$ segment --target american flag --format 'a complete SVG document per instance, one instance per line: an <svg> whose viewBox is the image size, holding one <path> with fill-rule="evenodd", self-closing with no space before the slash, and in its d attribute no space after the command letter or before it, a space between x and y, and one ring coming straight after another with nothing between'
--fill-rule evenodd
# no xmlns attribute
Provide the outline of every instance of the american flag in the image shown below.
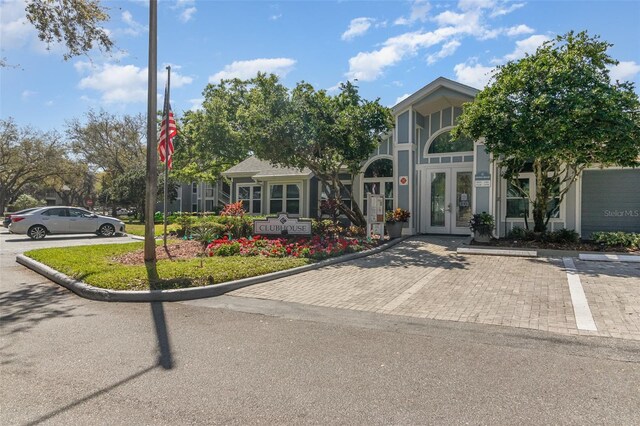
<svg viewBox="0 0 640 426"><path fill-rule="evenodd" d="M174 116L169 102L167 100L165 109L163 116L158 144L158 150L161 163L167 161L167 166L170 170L172 167L172 155L174 151L173 139L178 133ZM166 149L167 141L166 135L167 129L167 108L168 110L169 129L168 146L168 150Z"/></svg>

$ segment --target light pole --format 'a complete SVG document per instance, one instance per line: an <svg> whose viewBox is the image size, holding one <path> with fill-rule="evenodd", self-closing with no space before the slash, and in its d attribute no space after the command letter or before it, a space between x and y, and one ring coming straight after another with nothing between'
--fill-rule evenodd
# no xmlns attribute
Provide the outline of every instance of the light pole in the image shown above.
<svg viewBox="0 0 640 426"><path fill-rule="evenodd" d="M147 142L146 180L145 217L145 229L144 258L151 289L159 279L156 267L156 255L154 215L155 211L157 191L157 102L157 0L150 0L149 11L149 40L148 73Z"/></svg>

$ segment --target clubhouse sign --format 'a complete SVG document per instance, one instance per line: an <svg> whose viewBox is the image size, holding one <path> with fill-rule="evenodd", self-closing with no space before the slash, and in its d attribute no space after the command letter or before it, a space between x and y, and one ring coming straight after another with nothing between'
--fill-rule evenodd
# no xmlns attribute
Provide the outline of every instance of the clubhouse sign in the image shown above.
<svg viewBox="0 0 640 426"><path fill-rule="evenodd" d="M268 217L262 220L254 220L253 225L254 234L265 235L311 235L311 220L305 219L289 218L286 213L280 213L278 216Z"/></svg>

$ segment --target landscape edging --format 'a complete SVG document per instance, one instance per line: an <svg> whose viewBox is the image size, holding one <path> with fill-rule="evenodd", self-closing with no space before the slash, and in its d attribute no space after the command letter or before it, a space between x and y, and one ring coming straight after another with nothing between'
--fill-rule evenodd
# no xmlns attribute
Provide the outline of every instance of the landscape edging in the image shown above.
<svg viewBox="0 0 640 426"><path fill-rule="evenodd" d="M199 287L178 289L142 291L121 291L98 288L72 278L42 263L21 254L16 257L16 262L40 274L80 296L91 300L111 302L165 302L190 300L221 295L244 287L294 275L332 265L373 255L388 249L411 237L405 236L390 241L372 249L345 255L294 268L217 284Z"/></svg>

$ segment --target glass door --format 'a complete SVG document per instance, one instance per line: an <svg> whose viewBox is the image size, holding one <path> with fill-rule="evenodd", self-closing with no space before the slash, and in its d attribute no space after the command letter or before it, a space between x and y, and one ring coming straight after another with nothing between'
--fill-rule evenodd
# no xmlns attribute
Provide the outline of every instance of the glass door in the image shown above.
<svg viewBox="0 0 640 426"><path fill-rule="evenodd" d="M451 204L449 191L450 185L450 174L449 170L443 169L437 169L427 171L427 180L426 184L427 194L427 224L426 228L428 233L450 233L450 216Z"/></svg>
<svg viewBox="0 0 640 426"><path fill-rule="evenodd" d="M469 234L469 221L472 215L472 204L473 188L472 171L450 168L448 169L432 169L426 171L426 203L422 204L424 208L422 217L427 223L422 229L428 233L451 234Z"/></svg>

